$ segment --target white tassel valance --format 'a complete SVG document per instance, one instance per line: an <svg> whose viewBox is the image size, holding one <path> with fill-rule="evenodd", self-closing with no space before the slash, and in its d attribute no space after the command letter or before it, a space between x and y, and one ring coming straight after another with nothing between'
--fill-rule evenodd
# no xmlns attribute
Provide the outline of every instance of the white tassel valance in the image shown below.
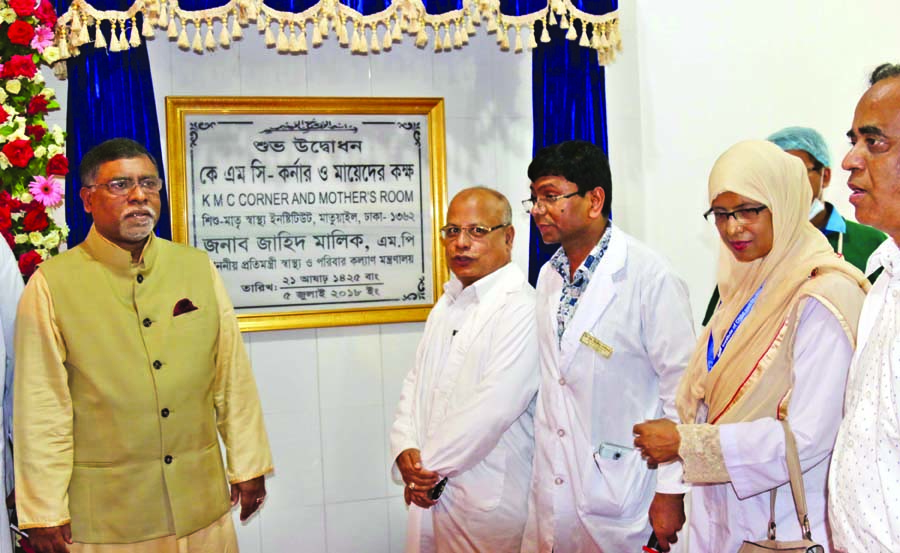
<svg viewBox="0 0 900 553"><path fill-rule="evenodd" d="M465 46L478 25L497 35L498 47L518 53L536 47L538 42L550 42L547 26L558 24L567 31L566 38L596 51L598 61L602 66L615 60L615 50L621 50L618 11L597 15L582 12L569 0L548 0L546 7L531 13L517 16L501 13L499 0L463 0L463 8L439 14L427 14L421 0L393 0L389 8L374 14L364 15L336 0L322 0L300 13L286 12L273 9L260 0L231 0L219 7L202 10L182 10L177 0L136 0L126 11L98 10L87 0L73 0L67 12L59 17L56 32L62 58L78 56L80 45L91 42L98 48L120 51L138 46L141 40L164 34L181 48L199 54L229 47L231 41L243 38L242 28L254 22L268 47L281 54L292 55L307 53L328 38L336 39L353 54L371 54L389 51L392 43L402 41L404 35L410 36L418 47L425 48L431 40L435 52L448 52ZM217 21L221 30L217 39L213 30ZM514 47L510 48L510 31L515 41ZM192 27L192 40L188 39L188 26Z"/></svg>

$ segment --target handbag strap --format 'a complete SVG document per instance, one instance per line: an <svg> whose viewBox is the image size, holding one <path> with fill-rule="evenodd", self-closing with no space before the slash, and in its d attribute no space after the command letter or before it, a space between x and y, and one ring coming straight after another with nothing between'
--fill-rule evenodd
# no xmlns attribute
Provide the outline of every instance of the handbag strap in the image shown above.
<svg viewBox="0 0 900 553"><path fill-rule="evenodd" d="M799 457L794 435L787 421L781 420L785 435L786 459L793 499L798 520L803 536L806 540L811 540L811 531L808 516L804 485ZM772 540L776 539L775 509L776 497L776 490L772 489L770 493L770 518L768 532L768 537Z"/></svg>

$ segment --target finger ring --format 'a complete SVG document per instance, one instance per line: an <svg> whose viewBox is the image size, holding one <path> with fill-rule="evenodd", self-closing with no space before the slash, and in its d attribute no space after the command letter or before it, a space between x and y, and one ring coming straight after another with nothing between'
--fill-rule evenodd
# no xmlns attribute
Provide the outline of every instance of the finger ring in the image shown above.
<svg viewBox="0 0 900 553"><path fill-rule="evenodd" d="M409 488L409 489L413 490L417 487L416 486L415 482L410 482L408 486Z"/></svg>
<svg viewBox="0 0 900 553"><path fill-rule="evenodd" d="M264 496L256 499L256 503L259 504L263 503L265 496Z"/></svg>

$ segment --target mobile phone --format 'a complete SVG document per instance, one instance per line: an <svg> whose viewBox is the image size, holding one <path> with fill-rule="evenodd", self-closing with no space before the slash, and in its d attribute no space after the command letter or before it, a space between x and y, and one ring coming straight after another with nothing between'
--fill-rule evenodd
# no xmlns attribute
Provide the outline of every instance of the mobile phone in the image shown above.
<svg viewBox="0 0 900 553"><path fill-rule="evenodd" d="M444 490L446 486L448 480L445 476L435 487L428 491L428 496L432 501L436 501L440 497Z"/></svg>
<svg viewBox="0 0 900 553"><path fill-rule="evenodd" d="M642 548L642 553L659 553L659 545L658 540L655 535L652 531L649 539L647 545Z"/></svg>

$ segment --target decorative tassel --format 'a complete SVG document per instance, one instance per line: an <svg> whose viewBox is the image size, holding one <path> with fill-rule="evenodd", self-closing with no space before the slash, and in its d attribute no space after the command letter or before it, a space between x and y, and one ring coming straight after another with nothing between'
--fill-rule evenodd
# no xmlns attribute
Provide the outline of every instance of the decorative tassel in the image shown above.
<svg viewBox="0 0 900 553"><path fill-rule="evenodd" d="M68 59L70 56L68 45L68 41L64 33L59 42L60 59L63 60Z"/></svg>
<svg viewBox="0 0 900 553"><path fill-rule="evenodd" d="M357 41L358 53L363 54L368 54L368 43L365 32L365 27L359 33L358 39ZM356 34L357 30L354 31Z"/></svg>
<svg viewBox="0 0 900 553"><path fill-rule="evenodd" d="M269 26L267 23L267 19L265 15L261 14L257 19L257 29L261 32L265 31Z"/></svg>
<svg viewBox="0 0 900 553"><path fill-rule="evenodd" d="M321 38L327 37L329 32L328 18L324 15L318 22L318 27Z"/></svg>
<svg viewBox="0 0 900 553"><path fill-rule="evenodd" d="M170 39L176 39L179 35L178 31L175 17L173 16L170 20L167 29L167 37Z"/></svg>
<svg viewBox="0 0 900 553"><path fill-rule="evenodd" d="M516 29L516 38L514 46L514 53L521 53L523 50L523 43L521 33L521 26Z"/></svg>
<svg viewBox="0 0 900 553"><path fill-rule="evenodd" d="M314 21L313 30L312 46L317 47L321 45L323 41L322 33L321 29L321 25Z"/></svg>
<svg viewBox="0 0 900 553"><path fill-rule="evenodd" d="M409 28L409 22L408 18L402 15L402 13L398 16L399 20L399 27L402 32L406 32Z"/></svg>
<svg viewBox="0 0 900 553"><path fill-rule="evenodd" d="M115 46L117 51L123 51L128 50L128 43L125 37L125 25L124 21L117 21L115 26L111 30L111 46Z"/></svg>
<svg viewBox="0 0 900 553"><path fill-rule="evenodd" d="M284 30L284 24L279 22L279 32L276 43L276 50L280 53L284 53L289 51L289 45L287 37Z"/></svg>
<svg viewBox="0 0 900 553"><path fill-rule="evenodd" d="M569 29L570 25L568 19L564 13L560 18L560 28L563 29Z"/></svg>
<svg viewBox="0 0 900 553"><path fill-rule="evenodd" d="M297 53L306 53L308 50L306 30L306 23L305 21L300 24L300 27L298 37L298 46Z"/></svg>
<svg viewBox="0 0 900 553"><path fill-rule="evenodd" d="M540 38L540 42L543 43L549 43L551 39L550 39L548 30L548 26L545 22L542 25L542 30Z"/></svg>
<svg viewBox="0 0 900 553"><path fill-rule="evenodd" d="M360 51L360 46L359 44L360 40L358 27L355 27L351 36L351 42L350 47L351 53L356 53Z"/></svg>
<svg viewBox="0 0 900 553"><path fill-rule="evenodd" d="M150 22L149 18L143 16L142 21L141 35L147 38L153 37L155 33L154 32L153 27Z"/></svg>
<svg viewBox="0 0 900 553"><path fill-rule="evenodd" d="M434 29L434 51L439 52L443 50L443 46L441 41L440 32L440 27Z"/></svg>
<svg viewBox="0 0 900 553"><path fill-rule="evenodd" d="M200 36L201 36L201 26L199 22L195 21L194 24L195 30L192 42L192 50L198 54L203 52L203 48Z"/></svg>
<svg viewBox="0 0 900 553"><path fill-rule="evenodd" d="M160 13L156 23L159 28L168 28L169 19L166 4L166 2L161 2Z"/></svg>
<svg viewBox="0 0 900 553"><path fill-rule="evenodd" d="M230 47L231 38L227 28L227 23L223 22L219 35L219 44L222 48L226 48L226 49Z"/></svg>
<svg viewBox="0 0 900 553"><path fill-rule="evenodd" d="M474 23L472 18L467 16L466 21L466 33L469 35L474 35L476 31Z"/></svg>
<svg viewBox="0 0 900 553"><path fill-rule="evenodd" d="M248 11L239 5L236 5L234 12L234 17L235 23L241 26L247 26L249 22Z"/></svg>
<svg viewBox="0 0 900 553"><path fill-rule="evenodd" d="M190 43L188 39L186 29L187 25L186 22L182 21L181 30L178 36L177 44L180 49L185 50L190 49Z"/></svg>
<svg viewBox="0 0 900 553"><path fill-rule="evenodd" d="M340 23L338 30L339 43L343 46L347 46L349 41L348 40L348 33L346 27L346 22L341 18Z"/></svg>
<svg viewBox="0 0 900 553"><path fill-rule="evenodd" d="M82 25L82 26L78 36L78 40L77 45L81 45L86 44L90 42L89 31L89 25L87 24Z"/></svg>
<svg viewBox="0 0 900 553"><path fill-rule="evenodd" d="M452 50L453 46L450 34L449 24L444 28L443 41L444 49L448 51Z"/></svg>
<svg viewBox="0 0 900 553"><path fill-rule="evenodd" d="M82 22L77 9L72 10L73 15L71 25L71 29L73 33L77 35L81 30L82 26Z"/></svg>
<svg viewBox="0 0 900 553"><path fill-rule="evenodd" d="M550 25L556 25L557 23L556 17L552 9L548 9L547 24Z"/></svg>
<svg viewBox="0 0 900 553"><path fill-rule="evenodd" d="M615 62L616 58L616 51L618 51L614 48L609 48L611 49L606 50L607 54L607 59L606 57L607 64L610 64Z"/></svg>
<svg viewBox="0 0 900 553"><path fill-rule="evenodd" d="M424 48L427 43L428 38L427 33L423 27L418 30L416 38L415 45L420 48Z"/></svg>
<svg viewBox="0 0 900 553"><path fill-rule="evenodd" d="M140 36L137 27L136 20L133 16L131 19L131 27L130 31L128 44L132 47L138 47L140 44Z"/></svg>
<svg viewBox="0 0 900 553"><path fill-rule="evenodd" d="M502 30L501 38L500 42L500 46L503 51L508 51L509 49L508 28L504 27Z"/></svg>
<svg viewBox="0 0 900 553"><path fill-rule="evenodd" d="M234 17L232 24L232 28L231 37L237 40L242 38L243 36L241 25L239 23L238 17ZM223 24L223 33L225 26Z"/></svg>
<svg viewBox="0 0 900 553"><path fill-rule="evenodd" d="M573 24L569 26L565 36L566 39L571 41L573 40L577 40L578 36L575 28L574 21Z"/></svg>
<svg viewBox="0 0 900 553"><path fill-rule="evenodd" d="M590 43L588 38L587 23L582 20L582 30L581 37L579 42L579 46L585 47L589 47Z"/></svg>
<svg viewBox="0 0 900 553"><path fill-rule="evenodd" d="M213 23L211 20L207 20L207 32L205 37L204 46L207 50L211 51L215 51L217 44L213 32ZM225 32L225 28L223 25L223 32ZM227 38L227 33L225 33L225 34Z"/></svg>
<svg viewBox="0 0 900 553"><path fill-rule="evenodd" d="M101 31L100 21L98 20L95 26L95 40L94 44L95 48L99 49L103 49L107 47L107 43Z"/></svg>
<svg viewBox="0 0 900 553"><path fill-rule="evenodd" d="M464 45L464 38L463 38L465 34L462 29L461 25L462 24L458 22L455 27L455 31L453 40L453 44L454 48L459 49Z"/></svg>
<svg viewBox="0 0 900 553"><path fill-rule="evenodd" d="M396 17L395 18L390 33L385 33L390 35L392 41L400 42L402 40L401 27Z"/></svg>
<svg viewBox="0 0 900 553"><path fill-rule="evenodd" d="M386 51L391 50L393 42L392 32L387 32L386 30L382 44L382 49ZM400 28L395 25L395 28Z"/></svg>
<svg viewBox="0 0 900 553"><path fill-rule="evenodd" d="M411 19L408 26L408 32L411 34L418 34L420 30L420 23L418 19Z"/></svg>
<svg viewBox="0 0 900 553"><path fill-rule="evenodd" d="M600 26L600 30L597 42L597 49L608 49L612 46L606 35L606 24Z"/></svg>
<svg viewBox="0 0 900 553"><path fill-rule="evenodd" d="M378 37L377 26L372 29L372 35L369 50L373 53L379 53L381 49L380 43ZM390 34L386 32L385 34Z"/></svg>
<svg viewBox="0 0 900 553"><path fill-rule="evenodd" d="M288 40L288 48L291 53L297 53L299 50L299 43L297 35L294 28L294 24L293 21L290 25L290 28Z"/></svg>
<svg viewBox="0 0 900 553"><path fill-rule="evenodd" d="M269 48L275 47L276 42L275 37L271 29L271 26L266 26L264 37L266 46Z"/></svg>
<svg viewBox="0 0 900 553"><path fill-rule="evenodd" d="M245 25L247 20L251 21L258 20L260 14L255 2L250 1L246 3L246 17L244 23Z"/></svg>
<svg viewBox="0 0 900 553"><path fill-rule="evenodd" d="M488 19L487 32L490 33L496 32L498 29L498 25L494 13L490 12Z"/></svg>
<svg viewBox="0 0 900 553"><path fill-rule="evenodd" d="M594 23L592 27L592 34L590 42L590 47L596 50L600 48L599 28L599 24Z"/></svg>

